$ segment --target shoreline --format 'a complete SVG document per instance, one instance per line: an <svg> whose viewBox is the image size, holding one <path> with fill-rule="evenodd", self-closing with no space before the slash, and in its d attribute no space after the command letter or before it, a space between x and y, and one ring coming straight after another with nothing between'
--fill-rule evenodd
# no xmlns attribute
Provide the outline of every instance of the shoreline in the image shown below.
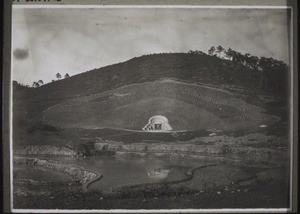
<svg viewBox="0 0 300 214"><path fill-rule="evenodd" d="M48 168L48 169L61 172L67 174L73 178L72 182L75 183L80 182L78 183L82 184L82 188L86 191L89 185L95 181L102 178L104 176L103 175L88 169L84 168L84 167L73 164L68 164L53 160L54 159L46 159L27 157L14 156L13 160L14 164L24 164L28 166L35 166L44 168Z"/></svg>

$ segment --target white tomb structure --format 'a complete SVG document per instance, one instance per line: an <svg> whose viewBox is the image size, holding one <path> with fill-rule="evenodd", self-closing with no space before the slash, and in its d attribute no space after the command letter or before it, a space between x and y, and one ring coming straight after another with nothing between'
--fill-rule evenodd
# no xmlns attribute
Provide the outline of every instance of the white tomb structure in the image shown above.
<svg viewBox="0 0 300 214"><path fill-rule="evenodd" d="M169 124L169 123L168 119L164 116L160 115L156 115L156 116L151 117L148 122L143 128L143 130L148 131L171 131L172 129L172 128Z"/></svg>

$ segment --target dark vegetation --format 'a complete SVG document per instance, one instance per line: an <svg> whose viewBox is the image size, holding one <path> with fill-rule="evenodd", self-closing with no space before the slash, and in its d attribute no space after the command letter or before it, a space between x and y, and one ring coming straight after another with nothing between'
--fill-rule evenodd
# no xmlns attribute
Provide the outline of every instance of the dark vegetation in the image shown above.
<svg viewBox="0 0 300 214"><path fill-rule="evenodd" d="M220 44L216 49L213 45L207 53L212 56L217 56L221 54L227 58L231 58L233 62L241 64L253 70L253 72L248 72L247 76L249 80L249 84L251 88L258 85L261 90L270 91L276 94L281 95L287 92L286 84L290 76L289 76L288 72L289 68L287 64L282 61L272 58L260 57L254 56L248 53L244 54L231 49L225 50ZM257 73L260 72L259 86L257 80Z"/></svg>

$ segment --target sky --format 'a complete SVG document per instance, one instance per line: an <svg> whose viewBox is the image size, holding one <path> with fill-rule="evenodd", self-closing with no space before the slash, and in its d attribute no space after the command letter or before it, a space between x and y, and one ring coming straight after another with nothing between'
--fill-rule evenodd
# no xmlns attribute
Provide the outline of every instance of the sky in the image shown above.
<svg viewBox="0 0 300 214"><path fill-rule="evenodd" d="M97 68L125 61L142 55L155 53L186 52L190 50L199 50L205 52L212 46L220 45L226 49L229 47L243 53L249 53L256 56L272 57L289 63L289 40L287 11L283 9L221 9L187 8L67 8L14 8L12 15L12 65L12 76L14 80L31 86L34 81L42 80L46 83L56 79L55 75L59 72L63 76L67 73L71 76Z"/></svg>

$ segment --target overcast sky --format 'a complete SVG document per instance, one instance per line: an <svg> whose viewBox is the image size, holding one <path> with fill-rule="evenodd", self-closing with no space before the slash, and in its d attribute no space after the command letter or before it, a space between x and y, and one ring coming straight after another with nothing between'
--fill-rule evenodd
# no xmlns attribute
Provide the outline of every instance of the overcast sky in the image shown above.
<svg viewBox="0 0 300 214"><path fill-rule="evenodd" d="M25 84L32 85L33 81L41 80L48 82L55 78L56 73L75 75L93 69L120 62L146 54L168 52L186 52L190 50L199 50L206 52L212 46L220 45L227 49L229 47L240 52L260 56L270 57L289 62L289 55L287 21L286 9L205 9L195 8L191 9L145 8L136 8L126 9L122 8L90 9L34 9L13 9L13 79Z"/></svg>

